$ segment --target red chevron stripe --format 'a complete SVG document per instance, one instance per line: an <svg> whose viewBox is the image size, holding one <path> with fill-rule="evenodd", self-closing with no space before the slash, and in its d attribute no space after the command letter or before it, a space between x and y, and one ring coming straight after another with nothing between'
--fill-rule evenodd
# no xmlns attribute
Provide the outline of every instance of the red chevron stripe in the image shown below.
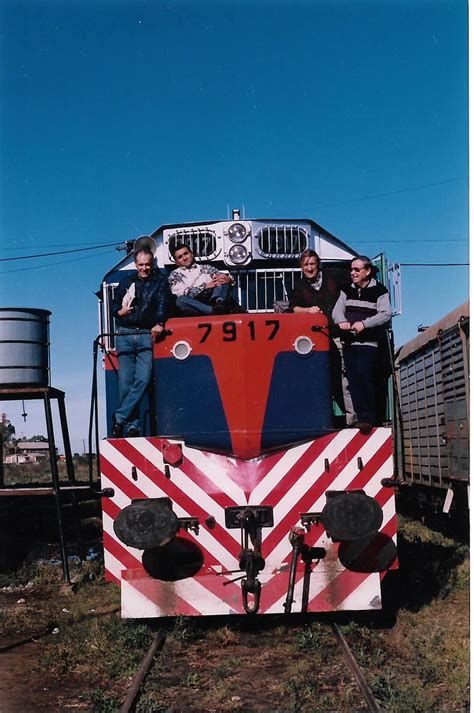
<svg viewBox="0 0 474 713"><path fill-rule="evenodd" d="M202 586L220 600L226 602L231 608L240 613L244 613L242 605L242 596L240 582L233 582L224 585L225 582L229 582L230 580L218 575L208 575L196 578L200 585ZM232 577L239 577L237 573Z"/></svg>
<svg viewBox="0 0 474 713"><path fill-rule="evenodd" d="M104 455L101 455L101 472L124 494L131 499L142 499L147 497L135 484L132 480L128 478L114 465L106 459Z"/></svg>
<svg viewBox="0 0 474 713"><path fill-rule="evenodd" d="M119 586L120 586L120 579L115 576L111 571L106 568L105 567L104 574L105 581L112 582L113 582Z"/></svg>
<svg viewBox="0 0 474 713"><path fill-rule="evenodd" d="M330 486L337 476L347 464L357 453L360 449L360 438L367 438L357 433L344 450L345 456L344 462L337 456L338 460L332 461L329 471L324 471L320 474L315 474L314 479L314 485L307 491L303 495L300 500L294 503L290 510L282 519L275 528L264 541L264 552L269 553L276 547L279 541L289 533L291 528L299 522L299 513L307 511L313 504Z"/></svg>
<svg viewBox="0 0 474 713"><path fill-rule="evenodd" d="M292 527L299 522L299 514L308 510L323 494L327 490L329 490L331 485L337 477L346 466L360 451L361 445L367 442L367 437L357 432L355 436L343 450L344 458L342 458L340 452L330 464L329 472L323 471L319 477L315 476L315 481L313 486L303 495L299 501L294 504L290 510L264 541L264 552L267 553L272 551L277 545L280 540L287 535ZM377 454L368 462L373 464L377 463ZM368 471L368 470L368 466L363 469ZM290 490L290 484L286 490ZM351 483L351 489L354 485ZM360 474L357 475L355 481Z"/></svg>
<svg viewBox="0 0 474 713"><path fill-rule="evenodd" d="M274 605L287 591L288 581L289 574L285 577L281 577L279 582L272 583L272 589L268 589L268 583L262 590L262 608L268 609ZM322 525L312 526L310 532L305 535L305 543L311 547L315 544L323 533L324 529ZM396 515L382 528L381 532L391 538L393 538L396 532L397 519ZM296 580L297 584L304 576L304 571L305 565L300 561L298 565ZM396 569L398 565L396 560L390 567L390 569ZM285 559L289 561L291 554ZM313 564L312 570L315 568ZM266 590L264 595L264 589Z"/></svg>
<svg viewBox="0 0 474 713"><path fill-rule="evenodd" d="M114 520L120 512L120 508L109 498L102 498L102 509L104 513L105 513Z"/></svg>
<svg viewBox="0 0 474 713"><path fill-rule="evenodd" d="M320 455L334 437L334 433L312 442L310 447L306 450L286 473L282 473L278 482L265 498L265 503L274 506L279 503L282 498L292 487L297 481L303 472L305 472Z"/></svg>
<svg viewBox="0 0 474 713"><path fill-rule="evenodd" d="M309 601L308 606L310 610L324 611L338 609L342 602L359 587L363 584L370 575L370 573L364 573L352 572L348 570L343 570L338 573L329 586L325 588Z"/></svg>
<svg viewBox="0 0 474 713"><path fill-rule="evenodd" d="M242 489L247 496L248 502L248 496L252 491L267 475L282 458L287 452L287 448L271 454L265 454L256 459L249 461L234 459L235 465L232 465L227 456L219 456L215 454L212 457L220 460L219 466L225 471L226 476ZM204 477L209 484L209 488L205 490L215 498L220 494L211 492L216 489L216 484L212 481L208 480L206 475L194 462L191 457L184 455L183 464L188 474L187 465L192 466L193 470L189 470L189 475L196 483L200 484ZM223 504L223 507L235 505L242 505L246 503L236 503L229 499L229 503Z"/></svg>
<svg viewBox="0 0 474 713"><path fill-rule="evenodd" d="M378 503L382 507L389 501L391 497L394 497L393 488L381 485L380 489L375 496L375 498Z"/></svg>
<svg viewBox="0 0 474 713"><path fill-rule="evenodd" d="M347 464L367 442L369 437L356 433L349 443L333 459L329 473L323 472L311 488L291 509L276 526L264 543L264 552L271 552L299 519L299 513L308 509L331 484ZM124 440L113 442L115 448L154 482L159 478L160 489L192 515L204 520L208 514L185 494L129 442ZM241 487L249 492L268 475L286 453L287 449L264 457L257 463L236 462L236 467L229 467L227 459L223 457L220 466ZM370 575L362 573L339 572L334 581L309 602L308 610L321 610L334 609ZM270 494L276 504L322 452L337 434L330 434L313 443L291 468L282 475ZM234 504L233 499L222 493L212 493L216 486L189 457L184 457L181 469L197 486L223 508ZM388 438L346 487L350 489L361 489L374 478L381 467L391 455L391 439ZM241 588L238 582L223 588L224 579L207 575L195 579L221 601L226 601L235 611L241 611ZM288 574L279 572L263 585L260 611L264 613L286 594ZM101 456L103 474L131 499L147 497L107 459ZM128 556L137 565L136 559L108 534L104 532L104 547L126 567L130 567ZM228 536L226 529L216 527L210 535L234 557L238 557L239 545L230 537L231 551L222 536ZM381 487L374 497L382 507L393 495L392 489ZM114 519L120 510L110 499L103 499L104 512ZM392 538L396 532L396 515L394 515L381 531ZM313 544L321 534L322 528L312 527L305 539L309 545ZM188 537L206 552L206 565L211 560L217 564L216 559L202 547L201 543ZM179 613L185 614L192 606L183 600L179 605ZM297 582L304 576L304 566L301 562L298 567ZM159 439L147 439L160 452ZM296 513L296 519L291 521L292 513ZM199 615L195 609L190 615ZM264 503L270 504L267 495ZM150 580L144 572L145 581ZM144 571L140 564L138 569ZM398 565L392 564L391 569ZM109 572L111 578L116 578Z"/></svg>
<svg viewBox="0 0 474 713"><path fill-rule="evenodd" d="M391 441L388 438L373 455L368 462L363 464L363 468L356 475L350 483L346 487L347 490L363 489L367 485L386 462L391 457L392 453Z"/></svg>
<svg viewBox="0 0 474 713"><path fill-rule="evenodd" d="M124 569L132 568L133 569L138 567L143 569L141 561L122 545L113 537L108 533L104 531L104 548L109 552L120 562Z"/></svg>
<svg viewBox="0 0 474 713"><path fill-rule="evenodd" d="M382 529L382 532L392 539L395 537L397 530L397 517L396 512L394 515L387 523ZM388 570L395 570L399 568L398 555L390 566ZM385 576L386 572L381 573L381 580Z"/></svg>
<svg viewBox="0 0 474 713"><path fill-rule="evenodd" d="M172 479L168 480L163 475L164 483L160 487L172 501L178 504L193 517L197 517L202 525L209 515L201 506L189 497L172 482ZM222 546L226 548L231 555L237 558L240 550L239 545L222 526L216 523L211 534ZM121 450L123 455L133 462L134 456L136 449L124 440ZM141 469L148 476L149 461L142 456ZM151 464L153 473L156 468Z"/></svg>
<svg viewBox="0 0 474 713"><path fill-rule="evenodd" d="M189 458L184 457L180 468L186 475L186 476L196 484L221 507L224 508L239 505L229 496L221 490L216 490L216 484L207 477Z"/></svg>

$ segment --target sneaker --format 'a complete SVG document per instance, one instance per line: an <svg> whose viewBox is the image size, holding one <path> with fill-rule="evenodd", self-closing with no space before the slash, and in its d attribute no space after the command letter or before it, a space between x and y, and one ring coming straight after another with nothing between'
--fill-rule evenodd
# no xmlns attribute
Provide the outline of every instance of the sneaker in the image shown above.
<svg viewBox="0 0 474 713"><path fill-rule="evenodd" d="M130 427L126 434L126 437L136 437L140 436L140 433L138 429L134 427Z"/></svg>
<svg viewBox="0 0 474 713"><path fill-rule="evenodd" d="M115 415L113 415L112 418L112 437L117 438L121 438L123 435L123 426L122 424L117 422Z"/></svg>
<svg viewBox="0 0 474 713"><path fill-rule="evenodd" d="M370 434L373 428L372 424L371 424L367 422L358 422L357 421L356 426L363 435L367 435Z"/></svg>

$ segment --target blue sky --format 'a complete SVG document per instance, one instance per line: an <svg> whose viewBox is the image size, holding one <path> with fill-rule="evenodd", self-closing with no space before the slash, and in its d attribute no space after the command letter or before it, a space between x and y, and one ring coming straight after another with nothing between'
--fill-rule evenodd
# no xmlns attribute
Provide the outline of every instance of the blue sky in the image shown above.
<svg viewBox="0 0 474 713"><path fill-rule="evenodd" d="M4 0L0 9L2 66L0 123L1 181L0 305L51 309L52 384L65 391L73 449L81 453L87 435L93 340L98 331L95 291L103 275L122 256L112 247L45 258L4 261L8 258L121 242L148 233L164 223L226 218L228 207L245 206L246 217L310 217L364 254L386 253L389 260L404 263L466 263L468 259L468 139L467 4L459 0L295 1L255 0L119 2L115 0L64 2ZM468 298L468 267L403 267L403 315L394 321L399 345L416 335L417 324L430 324ZM38 403L29 402L27 423L21 417L21 404L5 403L3 407L21 436L46 432Z"/></svg>

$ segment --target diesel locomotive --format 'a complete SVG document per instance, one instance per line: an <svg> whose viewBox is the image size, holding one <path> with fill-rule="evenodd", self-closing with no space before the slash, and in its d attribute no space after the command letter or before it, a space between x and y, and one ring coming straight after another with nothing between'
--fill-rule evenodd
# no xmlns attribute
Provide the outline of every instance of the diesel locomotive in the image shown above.
<svg viewBox="0 0 474 713"><path fill-rule="evenodd" d="M100 335L104 366L108 436L99 444L106 576L121 587L122 617L146 617L292 613L381 609L381 582L390 570L397 568L393 443L389 404L385 423L366 434L347 426L331 392L330 331L324 314L287 313L288 297L300 273L296 258L308 247L319 253L323 267L340 280L348 279L348 267L356 251L311 220L244 219L236 210L227 220L165 225L153 232L156 266L166 275L174 268L173 248L182 244L189 246L198 262L210 263L234 276L234 300L243 308L237 314L169 318L164 338L154 344L154 374L140 411L141 437L112 438L112 416L118 404L117 364L112 301L118 282L134 268L133 253L142 238L126 243L126 255L104 276L99 293ZM397 276L396 266L388 266L381 256L379 280Z"/></svg>

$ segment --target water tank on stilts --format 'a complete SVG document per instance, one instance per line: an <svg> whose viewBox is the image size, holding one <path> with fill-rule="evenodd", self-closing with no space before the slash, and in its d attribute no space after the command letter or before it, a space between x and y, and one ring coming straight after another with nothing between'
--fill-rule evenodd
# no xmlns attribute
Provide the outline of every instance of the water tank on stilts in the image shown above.
<svg viewBox="0 0 474 713"><path fill-rule="evenodd" d="M49 317L51 312L45 309L27 308L8 308L2 307L0 311L0 388L15 387L46 387L50 385L49 332Z"/></svg>

